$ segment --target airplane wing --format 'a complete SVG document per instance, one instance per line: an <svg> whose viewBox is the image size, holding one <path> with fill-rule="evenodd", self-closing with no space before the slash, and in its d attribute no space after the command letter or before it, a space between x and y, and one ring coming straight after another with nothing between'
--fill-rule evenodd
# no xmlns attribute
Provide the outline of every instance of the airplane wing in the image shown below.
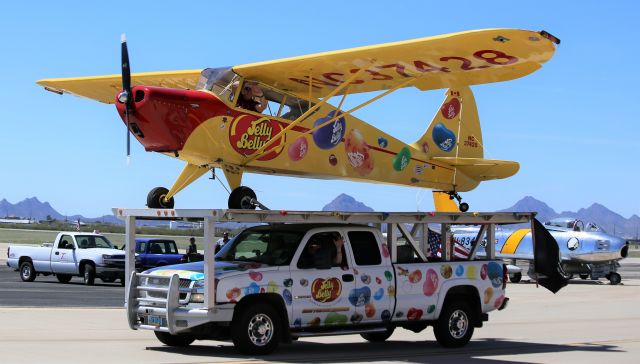
<svg viewBox="0 0 640 364"><path fill-rule="evenodd" d="M115 98L118 92L122 90L122 83L121 74L113 75L69 78L45 79L37 81L38 84L53 92L73 94L79 96L89 98L101 102L109 104L115 103ZM137 73L132 73L132 85L140 85L162 87L188 89L194 89L200 76L201 70L184 70L180 71L171 71L159 72Z"/></svg>
<svg viewBox="0 0 640 364"><path fill-rule="evenodd" d="M519 163L512 161L495 160L479 158L467 158L445 157L434 157L433 160L446 163L456 168L475 180L482 181L507 178L515 174L519 169Z"/></svg>
<svg viewBox="0 0 640 364"><path fill-rule="evenodd" d="M325 96L355 73L363 66L368 70L353 81L346 92L356 93L389 89L413 77L418 78L412 85L421 90L426 90L503 81L519 78L535 71L553 56L558 39L547 33L513 29L489 29L448 34L412 40L369 46L236 66L232 69L242 76L304 96L308 95L311 87L312 96L318 98Z"/></svg>

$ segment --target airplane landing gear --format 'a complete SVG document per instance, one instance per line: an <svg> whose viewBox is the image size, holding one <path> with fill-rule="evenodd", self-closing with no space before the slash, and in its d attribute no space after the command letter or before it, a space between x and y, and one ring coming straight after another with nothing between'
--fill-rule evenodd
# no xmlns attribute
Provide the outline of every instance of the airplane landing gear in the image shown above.
<svg viewBox="0 0 640 364"><path fill-rule="evenodd" d="M245 186L241 186L234 189L231 193L228 200L228 207L231 209L255 209L257 206L264 210L268 210L268 208L260 203L257 199L255 192L250 188Z"/></svg>
<svg viewBox="0 0 640 364"><path fill-rule="evenodd" d="M156 187L149 192L147 198L147 208L153 208L172 209L174 206L174 201L173 197L168 200L165 200L165 197L169 191L163 187Z"/></svg>
<svg viewBox="0 0 640 364"><path fill-rule="evenodd" d="M462 212L466 212L469 210L469 206L467 203L463 202L461 197L457 192L453 191L451 192L446 192L449 194L449 198L452 199L456 199L458 202L459 206L459 210Z"/></svg>
<svg viewBox="0 0 640 364"><path fill-rule="evenodd" d="M615 272L610 272L606 277L610 282L611 285L617 285L621 283L621 276L620 274Z"/></svg>

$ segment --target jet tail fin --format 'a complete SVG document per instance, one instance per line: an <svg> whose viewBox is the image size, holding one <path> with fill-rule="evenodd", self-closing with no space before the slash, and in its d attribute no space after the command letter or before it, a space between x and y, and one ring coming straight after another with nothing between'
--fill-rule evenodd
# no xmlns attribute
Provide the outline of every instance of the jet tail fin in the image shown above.
<svg viewBox="0 0 640 364"><path fill-rule="evenodd" d="M534 219L534 264L535 272L544 276L538 279L538 283L552 292L557 293L563 287L567 285L568 280L561 266L561 262L559 248L557 242L545 227L536 219Z"/></svg>

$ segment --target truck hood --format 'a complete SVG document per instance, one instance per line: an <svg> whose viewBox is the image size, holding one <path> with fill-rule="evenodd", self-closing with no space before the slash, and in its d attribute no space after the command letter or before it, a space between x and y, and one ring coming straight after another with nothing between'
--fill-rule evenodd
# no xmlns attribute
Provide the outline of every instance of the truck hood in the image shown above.
<svg viewBox="0 0 640 364"><path fill-rule="evenodd" d="M114 259L115 258L120 258L124 259L125 255L123 251L118 249L100 248L89 248L85 249L80 249L80 250L89 252L97 254L110 255L112 255Z"/></svg>
<svg viewBox="0 0 640 364"><path fill-rule="evenodd" d="M171 265L153 268L142 273L147 274L152 274L164 276L171 276L178 273L179 278L195 280L204 279L204 262L202 261L196 262ZM235 275L250 270L258 270L262 271L269 270L277 270L278 267L257 263L249 262L241 262L237 261L233 262L221 262L217 261L214 263L215 271L215 277L219 278L223 276Z"/></svg>

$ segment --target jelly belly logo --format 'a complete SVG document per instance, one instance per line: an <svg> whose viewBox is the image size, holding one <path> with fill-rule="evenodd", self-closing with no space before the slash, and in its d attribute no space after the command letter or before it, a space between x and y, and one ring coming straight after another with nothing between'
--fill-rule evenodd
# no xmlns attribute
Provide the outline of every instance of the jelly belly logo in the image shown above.
<svg viewBox="0 0 640 364"><path fill-rule="evenodd" d="M235 151L243 155L248 156L254 153L264 146L267 142L280 133L283 129L279 122L265 118L259 118L249 115L241 115L233 121L229 133L229 140L232 147ZM256 159L262 161L270 160L278 156L283 151L284 136L267 148L269 152Z"/></svg>
<svg viewBox="0 0 640 364"><path fill-rule="evenodd" d="M325 279L319 278L314 280L311 286L311 293L314 300L320 302L326 303L327 302L331 302L335 300L340 296L341 292L341 282L338 278L333 278Z"/></svg>

